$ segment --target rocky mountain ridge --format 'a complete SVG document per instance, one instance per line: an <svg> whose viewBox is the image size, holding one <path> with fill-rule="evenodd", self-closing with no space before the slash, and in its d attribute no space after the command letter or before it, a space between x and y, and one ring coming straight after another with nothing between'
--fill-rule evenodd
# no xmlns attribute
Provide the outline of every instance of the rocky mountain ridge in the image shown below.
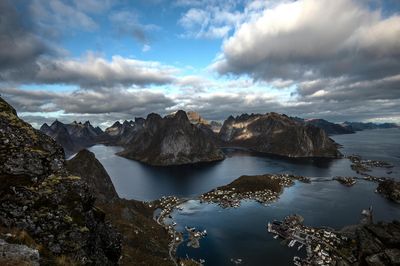
<svg viewBox="0 0 400 266"><path fill-rule="evenodd" d="M100 143L110 145L122 146L125 150L119 154L128 158L155 165L174 165L221 160L223 156L218 147L241 147L264 153L272 154L290 157L323 157L336 158L341 156L337 146L327 135L342 134L349 134L364 128L387 128L396 126L390 123L379 125L371 123L352 123L348 122L341 124L332 123L323 119L305 119L272 113L262 114L243 114L236 117L230 116L221 127L216 121L209 122L203 118L196 112L190 111L186 113L182 111L178 111L163 118L156 114L150 114L146 119L139 118L122 122L117 121L103 132L100 128L94 128L89 122L64 124L56 120L51 126L44 124L40 129L53 138L64 147L67 156L92 145ZM186 125L172 122L177 114L181 113ZM155 133L154 128L162 131L168 127L169 137L165 137ZM175 136L172 131L181 132ZM195 126L189 130L188 124ZM201 150L198 145L206 145Z"/></svg>
<svg viewBox="0 0 400 266"><path fill-rule="evenodd" d="M65 124L57 120L50 125L46 124L46 123L41 126L40 131L51 137L57 141L64 149L66 156L68 157L73 154L84 148L89 147L101 141L105 135L103 131L98 127L93 127L88 120L83 123L75 121L69 124Z"/></svg>
<svg viewBox="0 0 400 266"><path fill-rule="evenodd" d="M184 111L179 111L174 114L168 115L163 118L157 114L149 114L146 119L141 130L137 132L130 142L125 145L125 150L119 153L119 155L153 165L176 165L216 161L224 159L224 154L203 131L196 126L190 123L189 119Z"/></svg>
<svg viewBox="0 0 400 266"><path fill-rule="evenodd" d="M354 131L360 131L372 129L379 129L396 128L400 128L400 127L398 124L394 123L375 123L369 122L365 123L361 122L351 122L345 121L347 122L342 123L343 126L348 128Z"/></svg>
<svg viewBox="0 0 400 266"><path fill-rule="evenodd" d="M231 116L225 121L219 133L219 138L223 141L225 146L240 147L248 148L254 151L290 157L325 157L334 158L341 157L337 144L331 139L327 135L324 130L311 125L307 125L297 122L285 115L274 113L268 113L266 114L244 114L235 118Z"/></svg>
<svg viewBox="0 0 400 266"><path fill-rule="evenodd" d="M339 124L333 123L323 119L305 119L299 118L295 117L297 118L292 118L295 120L306 125L311 125L322 129L329 135L350 134L355 133L355 131L351 129L351 128L342 124Z"/></svg>
<svg viewBox="0 0 400 266"><path fill-rule="evenodd" d="M114 123L111 127L108 127L105 131L105 132L109 137L108 142L109 144L120 145L124 145L130 142L134 137L137 132L142 129L145 121L145 119L141 118L135 118L135 121L130 120L130 121L125 120L122 124L118 121Z"/></svg>

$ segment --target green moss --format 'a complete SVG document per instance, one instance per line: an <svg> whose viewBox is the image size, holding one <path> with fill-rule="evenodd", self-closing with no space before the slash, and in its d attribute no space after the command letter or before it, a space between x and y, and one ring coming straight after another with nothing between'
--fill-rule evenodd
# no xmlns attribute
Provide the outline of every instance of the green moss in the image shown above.
<svg viewBox="0 0 400 266"><path fill-rule="evenodd" d="M79 180L82 178L78 176L76 176L71 175L67 177L68 179L73 180Z"/></svg>
<svg viewBox="0 0 400 266"><path fill-rule="evenodd" d="M0 118L2 118L8 121L11 126L14 126L23 129L25 129L28 135L32 140L37 141L38 139L37 133L35 131L29 124L18 118L18 116L14 114L9 112L1 111L0 114Z"/></svg>
<svg viewBox="0 0 400 266"><path fill-rule="evenodd" d="M89 232L90 230L85 226L81 227L79 228L81 229L79 229L81 233Z"/></svg>
<svg viewBox="0 0 400 266"><path fill-rule="evenodd" d="M64 221L67 223L72 223L73 222L73 218L71 216L67 215L64 216Z"/></svg>
<svg viewBox="0 0 400 266"><path fill-rule="evenodd" d="M25 149L26 151L36 153L42 156L50 155L48 154L50 153L37 147L26 147Z"/></svg>

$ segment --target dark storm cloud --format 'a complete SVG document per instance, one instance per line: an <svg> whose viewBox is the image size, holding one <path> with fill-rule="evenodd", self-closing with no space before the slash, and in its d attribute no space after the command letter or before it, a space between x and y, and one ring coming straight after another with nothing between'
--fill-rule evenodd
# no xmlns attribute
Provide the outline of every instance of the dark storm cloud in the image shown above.
<svg viewBox="0 0 400 266"><path fill-rule="evenodd" d="M19 14L14 6L7 0L0 0L0 77L0 81L4 80L7 75L11 73L26 75L32 75L37 69L36 59L41 55L49 51L49 49L41 39L33 33L33 31L21 22L21 14Z"/></svg>
<svg viewBox="0 0 400 266"><path fill-rule="evenodd" d="M30 91L13 88L0 88L0 92L6 100L7 100L20 112L52 112L62 110L67 113L84 114L119 113L141 115L145 115L151 112L156 112L165 113L166 108L173 106L175 102L161 93L148 90L128 90L120 88L104 88L93 90L78 90L71 92L59 92L61 93L42 91Z"/></svg>

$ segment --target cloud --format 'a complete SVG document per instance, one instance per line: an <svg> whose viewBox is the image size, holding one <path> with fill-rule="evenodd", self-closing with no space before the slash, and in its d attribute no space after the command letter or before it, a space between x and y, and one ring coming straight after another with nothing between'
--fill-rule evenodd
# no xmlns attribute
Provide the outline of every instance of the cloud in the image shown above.
<svg viewBox="0 0 400 266"><path fill-rule="evenodd" d="M127 35L131 36L133 38L137 41L147 46L151 41L150 33L156 31L160 30L160 27L154 24L141 24L139 21L139 15L135 11L131 10L123 10L112 13L109 17L109 19L113 25L118 34Z"/></svg>
<svg viewBox="0 0 400 266"><path fill-rule="evenodd" d="M52 0L53 1L41 0L33 0L30 5L30 11L36 26L44 32L57 36L65 32L70 29L77 29L91 31L98 29L99 25L94 20L86 11L90 4L87 0L77 6L70 1ZM92 8L99 8L94 6L92 4ZM98 12L100 9L97 9Z"/></svg>
<svg viewBox="0 0 400 266"><path fill-rule="evenodd" d="M356 101L348 97L340 101L331 100L329 101L317 98L312 101L308 100L294 99L283 101L276 97L272 96L267 92L250 92L240 91L242 92L197 94L192 96L188 95L185 97L175 99L178 104L169 110L185 109L186 110L196 110L206 119L223 121L230 115L239 115L243 113L258 113L275 112L306 118L323 118L334 122L355 121L367 121L367 120L400 122L400 117L397 110L400 103L400 99L392 100L366 99Z"/></svg>
<svg viewBox="0 0 400 266"><path fill-rule="evenodd" d="M104 0L100 1L96 0L73 0L74 3L78 10L80 10L84 12L93 13L101 13L105 11L110 9L115 3L117 1L113 0Z"/></svg>
<svg viewBox="0 0 400 266"><path fill-rule="evenodd" d="M147 52L151 50L151 46L147 44L144 44L142 48L142 52Z"/></svg>
<svg viewBox="0 0 400 266"><path fill-rule="evenodd" d="M44 41L35 34L32 29L21 23L21 16L9 1L0 1L0 73L18 72L30 72L38 66L35 63L36 59L43 54L50 52L50 48L44 43ZM2 75L0 74L0 82L2 79Z"/></svg>
<svg viewBox="0 0 400 266"><path fill-rule="evenodd" d="M119 56L113 56L110 61L89 52L86 56L80 59L56 58L43 58L37 61L38 68L34 74L30 73L25 76L20 74L10 73L0 74L3 80L25 83L48 84L70 84L85 87L118 86L116 85L126 86L137 85L141 86L153 84L166 84L174 81L174 76L178 71L176 68L156 62L150 61L144 61L126 58Z"/></svg>
<svg viewBox="0 0 400 266"><path fill-rule="evenodd" d="M271 80L277 79L306 80L312 80L324 76L332 77L351 76L361 79L368 78L380 78L397 73L400 68L400 43L397 38L400 34L400 17L396 15L389 17L383 17L378 10L372 11L362 1L344 0L331 1L327 0L302 0L282 4L262 10L260 14L249 18L239 26L233 35L223 43L222 57L218 59L213 66L219 73L224 74L230 73L236 75L247 74L256 79Z"/></svg>
<svg viewBox="0 0 400 266"><path fill-rule="evenodd" d="M19 112L30 113L46 113L63 112L67 114L86 114L97 115L109 113L117 113L129 115L146 115L151 112L156 112L165 113L165 109L175 104L173 100L160 92L144 89L104 88L91 89L87 90L80 89L70 92L51 92L40 90L27 90L15 88L0 88L2 94Z"/></svg>
<svg viewBox="0 0 400 266"><path fill-rule="evenodd" d="M230 75L234 77L246 76L266 82L271 86L284 89L291 85L295 88L291 102L281 102L273 107L282 112L307 117L321 117L337 121L374 119L381 122L385 117L389 120L400 120L396 106L400 101L400 41L400 16L395 11L385 15L382 8L374 9L366 1L348 0L300 0L298 1L274 1L269 6L254 2L246 6L243 21L237 26L233 35L224 41L221 52L211 67L223 75Z"/></svg>
<svg viewBox="0 0 400 266"><path fill-rule="evenodd" d="M180 36L187 38L200 38L213 39L224 38L232 31L236 24L240 22L242 18L242 14L235 8L240 2L220 1L204 1L204 4L200 1L194 2L190 2L181 1L176 4L182 6L193 6L183 14L177 23L186 31Z"/></svg>

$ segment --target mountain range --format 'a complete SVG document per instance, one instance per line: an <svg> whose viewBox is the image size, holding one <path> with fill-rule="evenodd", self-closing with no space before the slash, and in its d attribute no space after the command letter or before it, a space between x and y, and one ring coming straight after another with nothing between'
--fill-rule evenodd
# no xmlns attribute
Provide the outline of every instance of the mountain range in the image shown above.
<svg viewBox="0 0 400 266"><path fill-rule="evenodd" d="M66 157L68 157L73 154L84 148L95 144L101 142L101 138L106 136L104 132L98 127L93 127L88 120L83 123L75 121L69 124L65 124L57 120L50 125L46 124L46 123L41 126L40 131L51 137L57 141L64 149Z"/></svg>
<svg viewBox="0 0 400 266"><path fill-rule="evenodd" d="M187 164L224 160L224 156L221 148L228 147L240 147L259 152L290 157L324 157L335 158L341 156L336 143L328 136L338 134L351 134L358 130L381 128L393 128L398 126L392 123L380 124L353 122L338 124L321 119L304 119L275 113L257 114L243 114L236 117L230 116L221 124L215 121L208 121L193 111L185 112L181 110L164 117L153 113L144 118L137 118L133 120L121 122L117 121L103 132L99 127L93 127L89 121L82 123L75 122L68 124L64 124L57 120L50 125L44 124L40 130L54 139L63 147L68 157L82 149L99 143L120 146L125 149L117 155L143 162L148 164L161 166Z"/></svg>

